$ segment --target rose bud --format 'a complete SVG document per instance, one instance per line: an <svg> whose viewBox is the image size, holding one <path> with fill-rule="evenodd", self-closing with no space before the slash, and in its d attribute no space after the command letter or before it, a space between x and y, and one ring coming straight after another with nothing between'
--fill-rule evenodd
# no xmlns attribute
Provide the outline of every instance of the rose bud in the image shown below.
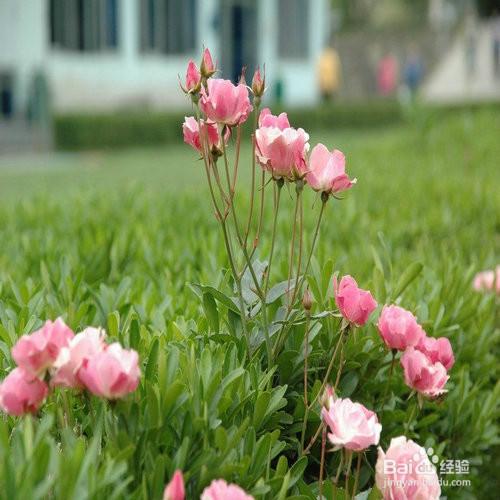
<svg viewBox="0 0 500 500"><path fill-rule="evenodd" d="M176 470L171 480L166 487L164 491L163 500L185 500L185 492L184 481L182 473L180 470Z"/></svg>
<svg viewBox="0 0 500 500"><path fill-rule="evenodd" d="M244 490L237 485L233 484L228 484L224 479L219 479L217 480L213 480L209 486L203 490L200 500L254 500L252 496L247 494Z"/></svg>
<svg viewBox="0 0 500 500"><path fill-rule="evenodd" d="M251 88L253 93L256 98L261 98L263 95L265 91L265 74L263 78L262 78L259 67L257 68L253 76Z"/></svg>
<svg viewBox="0 0 500 500"><path fill-rule="evenodd" d="M213 62L211 54L208 48L205 48L203 52L202 61L200 67L200 71L203 78L207 79L211 77L216 71L216 67Z"/></svg>

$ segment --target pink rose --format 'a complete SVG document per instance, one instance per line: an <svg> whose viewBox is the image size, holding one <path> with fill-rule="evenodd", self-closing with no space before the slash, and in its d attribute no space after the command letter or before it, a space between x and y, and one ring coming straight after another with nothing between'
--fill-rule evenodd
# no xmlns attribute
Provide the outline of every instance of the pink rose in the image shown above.
<svg viewBox="0 0 500 500"><path fill-rule="evenodd" d="M341 279L340 284L336 283L338 278L334 277L334 286L335 300L338 307L344 318L358 326L364 325L373 311L377 308L377 303L372 296L370 292L362 289L358 287L356 282L351 276L347 275Z"/></svg>
<svg viewBox="0 0 500 500"><path fill-rule="evenodd" d="M51 367L58 355L61 348L67 346L70 340L74 337L74 333L64 322L61 318L57 318L55 322L49 320L44 324L42 328L28 335L23 335L17 342L12 349L12 356L17 365L36 375L43 373L46 369Z"/></svg>
<svg viewBox="0 0 500 500"><path fill-rule="evenodd" d="M430 461L424 449L411 440L407 440L403 435L392 439L386 454L379 446L376 467L376 485L381 492L385 500L439 500L441 492L439 481L435 468Z"/></svg>
<svg viewBox="0 0 500 500"><path fill-rule="evenodd" d="M58 357L54 363L54 371L51 383L54 386L62 386L72 388L81 388L83 385L78 376L78 372L84 361L89 359L93 356L105 349L106 345L104 341L105 334L104 330L96 328L89 327L77 334L76 334L67 347L63 347L60 351Z"/></svg>
<svg viewBox="0 0 500 500"><path fill-rule="evenodd" d="M89 391L98 396L110 399L117 399L123 397L137 388L139 382L140 372L138 364L138 355L136 351L123 349L119 343L114 343L106 346L106 348L88 359L84 359L79 371L79 379Z"/></svg>
<svg viewBox="0 0 500 500"><path fill-rule="evenodd" d="M439 362L434 362L430 359L422 352L410 346L403 354L401 358L401 364L404 370L405 383L411 388L429 397L435 397L447 392L444 387L449 378L446 368Z"/></svg>
<svg viewBox="0 0 500 500"><path fill-rule="evenodd" d="M378 444L382 427L379 423L375 413L367 409L361 404L354 402L347 398L345 399L340 398L336 399L331 397L328 404L328 408L323 406L321 414L323 420L331 432L327 436L336 449L343 448L354 451L361 451L367 449L369 446Z"/></svg>
<svg viewBox="0 0 500 500"><path fill-rule="evenodd" d="M377 324L379 332L385 344L391 349L404 350L410 346L415 346L425 334L422 328L418 323L414 315L409 311L395 305L390 305L383 308Z"/></svg>
<svg viewBox="0 0 500 500"><path fill-rule="evenodd" d="M452 347L450 341L445 337L435 338L426 336L422 336L419 342L415 347L415 348L423 353L434 363L439 362L448 370L450 370L455 362Z"/></svg>
<svg viewBox="0 0 500 500"><path fill-rule="evenodd" d="M253 500L252 496L247 494L244 490L237 485L228 483L222 479L218 479L213 481L202 493L200 500Z"/></svg>
<svg viewBox="0 0 500 500"><path fill-rule="evenodd" d="M331 152L321 143L315 146L311 153L309 161L309 169L306 180L313 190L330 194L337 193L349 189L356 181L356 179L351 180L345 172L345 155L340 151L335 149Z"/></svg>
<svg viewBox="0 0 500 500"><path fill-rule="evenodd" d="M494 271L492 270L483 271L477 274L474 278L473 284L473 288L477 291L483 292L486 291L491 292L495 291L500 296L500 265L498 265Z"/></svg>
<svg viewBox="0 0 500 500"><path fill-rule="evenodd" d="M202 60L200 68L201 73L204 78L210 78L216 71L216 67L214 63L210 52L208 48L205 48L203 52Z"/></svg>
<svg viewBox="0 0 500 500"><path fill-rule="evenodd" d="M185 117L185 120L183 124L183 130L184 142L189 145L190 145L201 154L203 154L203 150L200 137L198 122L194 117ZM200 121L203 133L207 133L210 150L214 146L218 146L219 142L219 135L217 125L211 122L205 123L204 119Z"/></svg>
<svg viewBox="0 0 500 500"><path fill-rule="evenodd" d="M183 87L184 92L191 94L195 94L199 92L201 87L201 74L198 68L194 62L191 59L188 64L186 75L185 87Z"/></svg>
<svg viewBox="0 0 500 500"><path fill-rule="evenodd" d="M289 180L293 180L304 177L307 171L306 155L309 148L309 135L302 129L295 129L290 127L281 129L284 119L279 117L272 117L277 121L283 122L278 126L261 127L256 130L256 158L262 168L270 172L275 179L282 178ZM267 117L264 121L268 121Z"/></svg>
<svg viewBox="0 0 500 500"><path fill-rule="evenodd" d="M48 389L47 384L31 373L19 367L17 367L9 373L0 385L0 408L5 412L11 415L20 416L26 413L35 413L38 409L48 394Z"/></svg>
<svg viewBox="0 0 500 500"><path fill-rule="evenodd" d="M201 97L200 106L207 119L214 122L232 126L245 122L252 109L249 98L247 87L243 84L234 85L230 80L216 79L211 78L207 82L208 91L204 87L201 92Z"/></svg>
<svg viewBox="0 0 500 500"><path fill-rule="evenodd" d="M165 488L164 493L163 500L185 500L185 494L184 481L182 473L180 470L176 470L171 480Z"/></svg>
<svg viewBox="0 0 500 500"><path fill-rule="evenodd" d="M290 127L290 125L287 114L284 112L277 116L272 114L269 108L264 108L261 112L259 116L259 128L268 127L275 127L283 130Z"/></svg>

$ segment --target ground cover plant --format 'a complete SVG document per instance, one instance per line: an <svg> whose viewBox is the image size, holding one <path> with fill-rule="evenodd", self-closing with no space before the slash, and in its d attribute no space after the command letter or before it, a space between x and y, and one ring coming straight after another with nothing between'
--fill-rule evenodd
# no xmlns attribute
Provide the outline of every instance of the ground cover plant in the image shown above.
<svg viewBox="0 0 500 500"><path fill-rule="evenodd" d="M63 159L63 166L1 170L0 326L3 379L16 366L10 350L22 336L40 328L46 319L60 316L75 333L89 326L105 328L108 339L138 353L141 376L137 389L125 398L111 401L93 395L60 388L51 391L35 416L3 417L0 426L0 495L6 498L159 498L176 470L182 470L187 498L197 498L214 479L223 478L258 498L313 498L319 494L319 475L323 468L323 494L328 498L365 490L376 499L375 477L376 445L365 451L357 474L355 456L349 476L341 469L337 488L333 484L342 454L327 441L322 468L322 435L303 453L321 424L322 382L326 379L341 399L349 398L374 411L382 427L379 445L386 453L393 437L404 435L442 459L469 461L469 475L449 475L445 479L471 479L470 487L441 486L449 497L493 497L498 443L498 386L497 382L498 322L495 294L473 290L475 272L494 267L498 253L498 172L497 115L484 111L461 113L430 124L425 119L403 129L317 134L313 140L345 151L349 174L359 181L343 201L329 199L307 279L311 303L309 320L300 295L296 322L270 364L264 335L257 326L250 352L243 330L232 273L204 179L204 167L194 152L179 148ZM391 376L392 353L385 347L377 326L383 304L396 303L413 312L429 336L449 338L455 358L445 397L418 405L404 381L403 370L397 363ZM346 336L339 334L343 321L334 298L334 275L353 274L361 287L371 291L379 305L363 327ZM290 247L296 200L295 185L282 187L269 287L288 282ZM320 204L317 194L304 188L302 196L304 249L311 248ZM273 204L267 203L257 257L261 262L271 253ZM252 182L251 144L242 144L239 185ZM309 342L307 380L309 402L319 395L309 412L304 438L304 343ZM267 306L270 319L287 307L291 297L283 292ZM248 214L249 195L237 197L235 209ZM340 336L345 339L342 357L333 355ZM252 301L251 277L244 277ZM234 152L235 136L227 144Z"/></svg>

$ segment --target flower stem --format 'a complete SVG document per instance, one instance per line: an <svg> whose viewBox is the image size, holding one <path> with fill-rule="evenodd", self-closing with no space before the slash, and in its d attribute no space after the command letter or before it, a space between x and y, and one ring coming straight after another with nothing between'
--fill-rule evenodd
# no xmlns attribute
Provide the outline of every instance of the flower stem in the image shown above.
<svg viewBox="0 0 500 500"><path fill-rule="evenodd" d="M360 471L361 466L362 452L358 452L357 457L357 461L355 478L353 490L352 495L353 499L355 497L357 488L358 486Z"/></svg>
<svg viewBox="0 0 500 500"><path fill-rule="evenodd" d="M326 437L326 429L323 429L322 436L322 443L321 454L320 465L319 486L319 499L322 500L323 498L322 491L323 493L323 479L324 465L325 459Z"/></svg>

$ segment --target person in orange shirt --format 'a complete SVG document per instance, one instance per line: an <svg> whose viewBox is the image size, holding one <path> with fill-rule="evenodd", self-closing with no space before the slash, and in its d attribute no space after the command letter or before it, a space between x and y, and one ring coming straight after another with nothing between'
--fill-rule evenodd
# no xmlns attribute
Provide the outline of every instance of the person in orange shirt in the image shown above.
<svg viewBox="0 0 500 500"><path fill-rule="evenodd" d="M341 63L340 58L336 50L332 47L326 47L320 56L317 67L317 73L319 89L323 100L328 101L332 100L340 88L341 82Z"/></svg>

